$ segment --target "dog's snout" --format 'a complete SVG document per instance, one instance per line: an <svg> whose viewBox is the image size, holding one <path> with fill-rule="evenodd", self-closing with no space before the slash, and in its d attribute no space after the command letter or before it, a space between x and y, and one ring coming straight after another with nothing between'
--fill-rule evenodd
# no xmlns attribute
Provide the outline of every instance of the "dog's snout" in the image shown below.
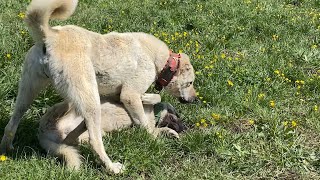
<svg viewBox="0 0 320 180"><path fill-rule="evenodd" d="M186 104L187 103L192 103L198 98L194 97L191 97L187 99L183 97L180 97L179 99L180 103Z"/></svg>
<svg viewBox="0 0 320 180"><path fill-rule="evenodd" d="M189 103L185 98L181 97L179 98L179 102L184 104Z"/></svg>

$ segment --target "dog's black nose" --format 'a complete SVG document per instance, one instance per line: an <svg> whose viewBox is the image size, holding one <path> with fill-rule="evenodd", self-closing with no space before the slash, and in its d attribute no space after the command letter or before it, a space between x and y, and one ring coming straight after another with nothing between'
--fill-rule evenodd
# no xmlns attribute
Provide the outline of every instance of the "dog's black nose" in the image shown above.
<svg viewBox="0 0 320 180"><path fill-rule="evenodd" d="M179 99L180 103L186 104L187 103L199 103L200 102L199 98L195 97L192 97L187 100L185 98L181 97Z"/></svg>
<svg viewBox="0 0 320 180"><path fill-rule="evenodd" d="M189 103L191 103L185 99L186 98L180 97L179 100L179 102L184 104Z"/></svg>

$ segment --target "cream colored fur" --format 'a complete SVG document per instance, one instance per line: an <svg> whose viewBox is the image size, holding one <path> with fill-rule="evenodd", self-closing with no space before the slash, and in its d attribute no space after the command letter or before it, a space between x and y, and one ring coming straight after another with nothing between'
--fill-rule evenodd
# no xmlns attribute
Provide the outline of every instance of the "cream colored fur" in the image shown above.
<svg viewBox="0 0 320 180"><path fill-rule="evenodd" d="M41 145L45 150L51 154L64 159L68 168L73 168L78 169L81 164L81 157L76 147L63 144L61 144L70 131L76 128L83 120L82 116L77 115L74 108L66 102L61 102L49 108L47 112L40 120L40 124L38 137ZM101 104L101 115L102 119L101 124L101 132L104 136L105 133L130 127L133 123L133 122L123 105L119 103L105 102ZM156 126L153 110L153 105L160 102L162 98L157 94L144 94L142 98L144 106L144 111L149 120L150 125ZM174 137L179 138L178 132L166 127L158 128L158 133L162 132L173 135ZM79 137L75 142L87 142L89 139L89 135L87 131L82 134ZM167 112L164 110L161 116L164 118Z"/></svg>
<svg viewBox="0 0 320 180"><path fill-rule="evenodd" d="M120 173L124 166L119 163L113 163L106 154L102 141L101 132L96 130L101 128L101 119L100 96L119 99L123 104L135 123L140 125L154 136L158 135L155 127L150 125L144 111L141 99L141 95L145 93L165 65L169 55L169 50L166 44L153 36L143 33L118 33L114 32L103 35L73 25L49 27L49 19L55 18L66 19L73 13L77 4L77 0L33 0L28 8L26 22L35 43L26 56L16 104L12 117L5 128L5 132L1 142L0 151L4 152L13 148L12 143L21 118L40 91L50 84L54 86L61 96L74 107L76 112L84 119L89 135L89 141L92 148L107 169L113 173ZM168 92L185 101L193 101L196 95L192 84L195 78L192 66L187 55L183 54L178 71L167 88ZM66 143L78 136L77 128L63 141Z"/></svg>

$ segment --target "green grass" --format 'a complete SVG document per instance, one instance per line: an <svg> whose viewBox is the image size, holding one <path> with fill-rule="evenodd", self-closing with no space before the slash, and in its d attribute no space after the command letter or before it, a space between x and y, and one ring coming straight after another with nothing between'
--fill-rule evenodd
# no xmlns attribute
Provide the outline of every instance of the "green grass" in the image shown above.
<svg viewBox="0 0 320 180"><path fill-rule="evenodd" d="M152 179L320 179L320 148L319 144L320 136L320 106L320 2L313 0L269 0L265 1L251 0L210 0L206 1L194 0L148 0L143 1L133 0L120 3L114 0L102 1L81 0L76 12L68 21L60 22L55 21L51 24L75 24L100 33L106 33L111 31L126 32L142 31L153 34L166 42L170 48L177 52L181 50L189 55L197 72L196 87L202 102L198 104L182 105L166 93L162 94L163 100L172 103L182 114L185 122L191 129L182 135L180 140L162 137L154 141L141 129L135 128L113 133L104 138L106 150L113 160L125 163L127 170L123 175L111 176L104 173L96 162L87 144L81 147L87 162L79 172L70 172L56 159L47 155L39 146L36 136L39 118L48 107L61 100L52 89L42 93L25 116L19 127L14 144L16 150L8 155L9 159L0 163L0 179L135 179L139 178ZM0 133L1 135L13 109L24 56L33 43L22 20L17 14L26 10L28 0L8 1L2 0L0 6L1 10L0 21L1 40L0 45ZM270 101L275 101L275 107L270 107Z"/></svg>

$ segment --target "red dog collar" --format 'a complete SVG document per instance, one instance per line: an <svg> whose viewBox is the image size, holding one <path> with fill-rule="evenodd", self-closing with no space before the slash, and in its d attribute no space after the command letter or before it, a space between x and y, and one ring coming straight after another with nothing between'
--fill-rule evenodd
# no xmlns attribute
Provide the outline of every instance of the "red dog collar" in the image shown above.
<svg viewBox="0 0 320 180"><path fill-rule="evenodd" d="M170 55L165 66L162 70L158 76L158 77L156 81L156 85L155 86L156 90L161 91L163 88L164 87L168 85L179 68L181 55L179 54L174 53L171 51L169 51Z"/></svg>

